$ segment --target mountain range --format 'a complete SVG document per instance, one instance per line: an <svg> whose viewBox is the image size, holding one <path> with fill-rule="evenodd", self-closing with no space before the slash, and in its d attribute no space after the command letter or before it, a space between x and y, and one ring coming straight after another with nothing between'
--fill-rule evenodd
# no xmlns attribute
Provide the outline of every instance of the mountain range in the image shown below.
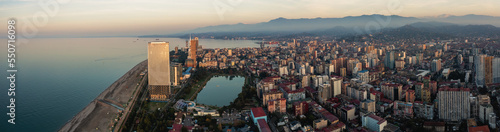
<svg viewBox="0 0 500 132"><path fill-rule="evenodd" d="M388 16L375 14L373 15L351 16L340 18L315 18L287 19L282 17L265 22L253 24L242 24L242 23L227 25L222 25L202 27L187 31L166 35L147 35L139 37L158 37L163 36L187 38L191 33L197 36L217 38L226 37L261 37L265 36L270 37L286 37L310 35L311 36L340 36L353 35L368 34L400 30L418 30L424 32L440 34L444 34L452 36L500 36L500 17L480 15L467 15L461 16L443 15L440 17L427 17L423 18L409 17L394 15Z"/></svg>

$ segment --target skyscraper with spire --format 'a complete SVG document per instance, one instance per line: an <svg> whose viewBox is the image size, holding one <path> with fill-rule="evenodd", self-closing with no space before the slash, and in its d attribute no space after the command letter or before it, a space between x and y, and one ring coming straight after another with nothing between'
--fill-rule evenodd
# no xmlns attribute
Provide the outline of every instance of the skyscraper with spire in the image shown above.
<svg viewBox="0 0 500 132"><path fill-rule="evenodd" d="M193 39L192 40L190 36L190 46L189 50L188 59L186 61L186 66L189 67L196 67L197 61L196 62L197 52L198 44L199 40L198 42L198 37L196 37Z"/></svg>

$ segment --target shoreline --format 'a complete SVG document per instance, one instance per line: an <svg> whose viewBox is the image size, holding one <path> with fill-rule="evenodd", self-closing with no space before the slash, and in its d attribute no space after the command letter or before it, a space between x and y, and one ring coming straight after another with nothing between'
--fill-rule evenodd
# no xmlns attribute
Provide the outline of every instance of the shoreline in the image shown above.
<svg viewBox="0 0 500 132"><path fill-rule="evenodd" d="M139 74L147 68L147 60L144 60L136 65L114 82L93 100L84 108L71 119L66 122L58 131L62 132L73 131L110 131L113 121L119 115L118 109L110 105L101 102L98 100L109 100L113 101L115 105L122 106L123 104L130 105L129 101L134 92L137 88L138 81L141 77Z"/></svg>

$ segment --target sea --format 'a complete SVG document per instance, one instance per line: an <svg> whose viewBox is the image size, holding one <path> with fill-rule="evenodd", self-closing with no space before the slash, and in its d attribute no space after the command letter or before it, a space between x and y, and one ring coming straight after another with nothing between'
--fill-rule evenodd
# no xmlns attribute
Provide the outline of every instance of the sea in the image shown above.
<svg viewBox="0 0 500 132"><path fill-rule="evenodd" d="M1 49L0 54L0 76L5 79L0 79L0 106L2 106L0 117L1 121L0 126L0 131L5 132L15 132L19 131L26 132L51 132L59 130L62 126L91 102L97 96L115 81L137 64L147 58L147 43L151 41L165 41L170 43L170 50L174 50L177 45L180 49L186 46L186 39L174 38L147 38L125 37L107 37L103 38L37 38L29 39L28 43L18 44L16 47L15 69L17 69L16 78L15 103L15 126L6 121L11 118L6 114L11 110L7 108L10 98L7 94L10 83L8 79L7 66L7 39L0 39L4 44ZM258 47L254 40L234 40L200 39L198 44L205 48L215 48Z"/></svg>

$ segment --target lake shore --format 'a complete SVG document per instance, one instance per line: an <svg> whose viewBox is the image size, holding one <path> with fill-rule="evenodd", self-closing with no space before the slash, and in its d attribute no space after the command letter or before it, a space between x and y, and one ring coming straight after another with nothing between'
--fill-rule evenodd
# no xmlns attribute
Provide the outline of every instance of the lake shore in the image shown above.
<svg viewBox="0 0 500 132"><path fill-rule="evenodd" d="M108 104L104 103L99 100L104 100L112 103L118 106L124 107L124 105L130 105L129 101L137 88L137 84L141 78L140 73L147 68L147 60L141 62L135 66L116 81L112 84L77 114L62 127L58 130L61 132L76 131L84 131L82 132L91 131L110 131L111 127L116 123L115 119L120 115L119 109Z"/></svg>

